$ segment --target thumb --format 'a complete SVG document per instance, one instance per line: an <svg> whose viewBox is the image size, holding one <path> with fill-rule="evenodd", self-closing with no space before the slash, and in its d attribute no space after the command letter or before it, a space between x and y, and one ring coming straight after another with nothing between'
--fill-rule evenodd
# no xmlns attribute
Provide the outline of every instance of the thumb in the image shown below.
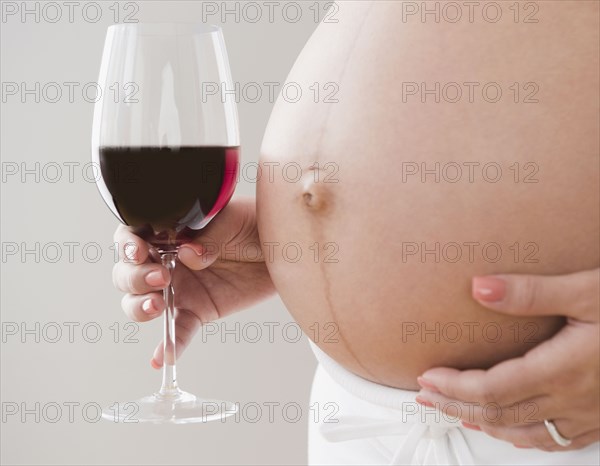
<svg viewBox="0 0 600 466"><path fill-rule="evenodd" d="M201 270L208 267L219 258L238 262L263 260L256 226L256 204L253 198L243 198L231 202L210 222L192 242L182 245L179 250L178 258L185 266L192 270ZM243 257L246 250L251 250L250 259Z"/></svg>
<svg viewBox="0 0 600 466"><path fill-rule="evenodd" d="M599 269L585 271L566 275L545 276L529 275L499 275L474 277L472 283L472 292L473 298L486 307L502 313L527 316L542 315L558 315L572 317L580 320L597 322L600 291Z"/></svg>
<svg viewBox="0 0 600 466"><path fill-rule="evenodd" d="M175 336L176 338L175 353L177 360L189 344L200 326L202 322L192 312L183 310L177 309L175 317ZM161 341L154 351L151 361L152 368L158 369L162 367L164 363L164 341Z"/></svg>

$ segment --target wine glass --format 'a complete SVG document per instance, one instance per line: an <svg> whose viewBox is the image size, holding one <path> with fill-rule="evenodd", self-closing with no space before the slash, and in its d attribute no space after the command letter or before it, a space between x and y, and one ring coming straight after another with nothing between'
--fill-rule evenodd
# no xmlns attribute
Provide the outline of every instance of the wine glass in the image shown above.
<svg viewBox="0 0 600 466"><path fill-rule="evenodd" d="M236 105L234 98L207 98L207 86L233 89L227 54L221 29L215 26L189 23L138 23L110 26L107 31L98 83L102 93L95 106L92 136L92 159L100 169L97 185L105 202L120 221L153 246L163 264L173 276L179 246L194 237L228 202L234 191L239 163L239 134ZM134 402L113 405L103 411L103 417L118 422L190 423L221 419L236 412L236 405L230 402L202 399L179 389L176 377L176 353L174 291L172 282L164 289L164 359L162 385L158 392Z"/></svg>

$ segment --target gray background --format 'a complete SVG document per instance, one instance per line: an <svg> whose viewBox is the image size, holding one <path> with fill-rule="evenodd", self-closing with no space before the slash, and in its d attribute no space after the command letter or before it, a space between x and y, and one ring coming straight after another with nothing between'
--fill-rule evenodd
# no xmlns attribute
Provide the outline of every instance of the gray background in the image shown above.
<svg viewBox="0 0 600 466"><path fill-rule="evenodd" d="M136 326L126 327L128 321L120 309L121 294L112 287L111 272L114 261L111 240L117 221L103 202L94 183L86 180L83 166L89 162L93 104L82 99L82 85L97 80L106 27L114 23L113 2L101 2L102 19L94 23L82 17L83 1L74 11L74 22L69 22L67 7L61 2L63 18L52 24L55 12L39 2L40 23L30 14L24 23L18 15L3 18L1 26L1 81L29 85L78 81L72 104L63 85L63 98L55 103L29 96L24 104L18 96L3 95L1 115L1 152L3 179L1 190L1 240L4 253L16 244L18 254L2 256L1 293L2 344L1 359L1 396L4 415L1 426L1 460L3 464L294 464L306 463L306 431L310 417L308 399L315 362L305 337L294 343L294 328L289 327L287 336L281 331L284 324L294 321L277 298L226 319L229 330L240 322L239 344L232 335L205 336L205 343L199 334L179 363L180 383L184 389L204 396L240 401L243 411L239 420L187 426L119 425L97 420L96 406L146 395L158 388L160 375L150 367L149 360L162 332L162 319L140 325L132 343L123 342ZM256 24L229 16L224 24L214 15L208 22L222 24L235 82L284 82L293 62L317 24L310 2L302 4L302 18L295 23L285 20L278 9L271 24L264 16ZM239 103L243 163L256 162L261 141L273 103L264 96L258 103ZM140 1L134 17L141 21L201 21L202 2ZM28 174L24 182L6 171L24 161L31 170L39 162L38 179ZM239 184L236 195L253 195L256 185L250 177ZM13 407L37 410L40 417L5 414ZM296 410L282 411L285 403L298 403L303 411L299 421L292 422ZM256 327L243 326L255 321L264 333L260 341L253 343ZM95 246L88 246L86 259L82 246L99 243L102 256L94 263ZM270 343L265 322L279 322ZM39 242L39 253L20 255L24 248L35 249ZM71 262L67 242L77 242ZM271 420L266 403L277 403ZM71 181L66 163L76 163ZM85 341L94 339L98 327L103 333L96 343ZM76 403L71 420L66 403ZM129 10L120 4L120 22ZM57 182L49 182L58 176L55 163L63 170ZM59 243L61 256L55 261L57 249L50 243ZM69 324L73 326L73 342L69 341ZM20 335L25 328L34 329L32 334ZM86 414L81 407L92 402ZM57 404L62 411L55 421Z"/></svg>

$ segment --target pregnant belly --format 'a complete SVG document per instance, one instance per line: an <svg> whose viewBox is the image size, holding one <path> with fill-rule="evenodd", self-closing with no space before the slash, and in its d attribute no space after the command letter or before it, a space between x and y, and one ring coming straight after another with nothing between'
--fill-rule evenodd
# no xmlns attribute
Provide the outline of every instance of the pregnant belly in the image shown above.
<svg viewBox="0 0 600 466"><path fill-rule="evenodd" d="M402 8L392 2L372 3L342 2L337 24L321 24L298 59L288 79L304 88L329 84L329 93L309 94L294 103L280 99L274 108L261 151L262 173L257 190L259 226L273 280L286 306L310 338L348 370L378 383L409 389L417 389L416 376L432 366L443 365L459 368L488 367L504 359L521 355L534 345L550 337L563 323L559 317L517 318L494 313L473 301L469 291L472 276L497 273L560 274L599 266L598 163L598 5L590 1L577 8L558 2L544 2L544 20L529 29L513 22L456 24L409 22L397 27ZM568 24L578 24L578 30L566 30ZM491 88L502 90L499 99Z"/></svg>

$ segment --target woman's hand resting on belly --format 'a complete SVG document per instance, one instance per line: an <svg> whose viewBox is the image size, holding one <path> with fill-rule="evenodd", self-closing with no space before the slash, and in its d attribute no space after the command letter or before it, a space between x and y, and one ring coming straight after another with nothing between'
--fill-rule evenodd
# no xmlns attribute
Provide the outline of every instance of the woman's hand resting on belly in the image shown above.
<svg viewBox="0 0 600 466"><path fill-rule="evenodd" d="M600 367L599 313L600 307L600 268L563 276L529 276L511 275L477 278L473 281L473 295L480 303L493 310L513 315L563 315L568 318L566 326L551 339L541 344L521 358L506 361L486 371L478 370L459 371L449 368L428 369L418 381L423 388L416 399L431 404L452 416L461 417L469 427L479 429L492 436L525 447L532 447L552 451L581 448L600 440ZM566 447L558 445L550 436L543 423L545 419L552 420L560 434L572 443ZM483 407L492 409L484 413Z"/></svg>

